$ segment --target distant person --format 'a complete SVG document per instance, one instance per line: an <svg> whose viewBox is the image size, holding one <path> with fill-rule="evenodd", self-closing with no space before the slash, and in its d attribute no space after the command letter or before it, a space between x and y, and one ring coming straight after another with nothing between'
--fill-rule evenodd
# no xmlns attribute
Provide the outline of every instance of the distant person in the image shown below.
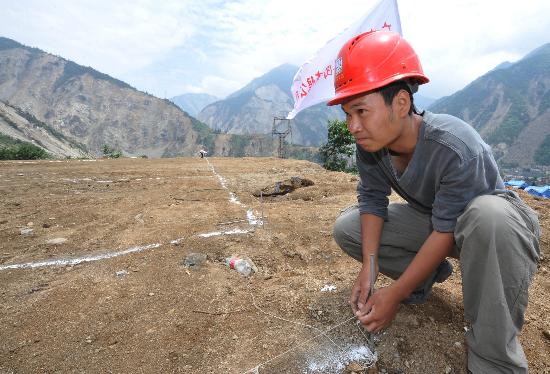
<svg viewBox="0 0 550 374"><path fill-rule="evenodd" d="M471 323L471 328L466 334L468 349L468 370L473 373L528 373L528 364L517 336L523 325L528 296L528 287L536 270L539 254L539 225L537 215L513 191L506 191L490 148L470 125L453 116L416 111L413 101L413 93L428 80L412 47L397 33L376 31L362 34L348 41L340 51L335 64L335 96L327 105L341 105L345 114L348 128L355 138L357 149L356 157L360 178L357 189L358 204L345 210L335 222L334 237L338 245L349 255L363 264L352 288L350 303L354 313L365 328L372 332L379 332L390 324L396 314L399 303L417 304L426 302L435 282L444 282L454 270L446 257L460 258L465 316ZM390 286L380 288L370 296L370 255L375 255L375 269L395 280ZM407 203L388 203L393 188Z"/></svg>
<svg viewBox="0 0 550 374"><path fill-rule="evenodd" d="M199 152L200 158L202 158L206 157L206 156L208 152L206 150L202 149Z"/></svg>

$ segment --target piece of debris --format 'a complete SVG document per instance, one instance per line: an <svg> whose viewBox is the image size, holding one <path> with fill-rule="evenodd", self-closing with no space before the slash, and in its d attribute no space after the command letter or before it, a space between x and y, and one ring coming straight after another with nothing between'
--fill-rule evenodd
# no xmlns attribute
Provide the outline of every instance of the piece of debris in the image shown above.
<svg viewBox="0 0 550 374"><path fill-rule="evenodd" d="M194 269L198 269L207 259L207 255L202 253L189 253L183 261L183 265Z"/></svg>
<svg viewBox="0 0 550 374"><path fill-rule="evenodd" d="M54 238L46 241L46 244L52 244L56 245L65 243L67 240L67 238L60 237L58 238Z"/></svg>
<svg viewBox="0 0 550 374"><path fill-rule="evenodd" d="M334 285L324 285L326 286L322 287L320 291L323 292L329 292L334 291L336 290L336 286Z"/></svg>
<svg viewBox="0 0 550 374"><path fill-rule="evenodd" d="M20 234L24 236L28 236L32 235L34 230L31 228L24 228L20 229Z"/></svg>
<svg viewBox="0 0 550 374"><path fill-rule="evenodd" d="M143 213L138 213L140 214L137 214L134 218L138 223L143 224L144 224L143 215L144 217Z"/></svg>
<svg viewBox="0 0 550 374"><path fill-rule="evenodd" d="M257 197L264 196L262 197L269 196L284 195L293 191L298 188L310 186L314 185L314 182L308 179L303 178L296 176L289 178L283 181L274 182L276 183L272 186L267 186L260 190L253 192L253 196Z"/></svg>
<svg viewBox="0 0 550 374"><path fill-rule="evenodd" d="M543 330L543 334L549 341L550 339L550 330Z"/></svg>
<svg viewBox="0 0 550 374"><path fill-rule="evenodd" d="M244 257L240 257L235 255L230 257L226 258L225 263L229 268L235 270L244 276L249 276L254 273L257 272L257 268L251 259Z"/></svg>
<svg viewBox="0 0 550 374"><path fill-rule="evenodd" d="M129 274L129 272L125 270L123 270L115 272L115 275L118 277L123 277Z"/></svg>

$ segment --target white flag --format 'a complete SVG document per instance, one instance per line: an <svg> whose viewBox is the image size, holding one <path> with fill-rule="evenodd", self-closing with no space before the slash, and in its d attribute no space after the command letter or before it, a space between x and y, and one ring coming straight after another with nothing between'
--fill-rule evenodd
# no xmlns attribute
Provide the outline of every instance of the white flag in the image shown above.
<svg viewBox="0 0 550 374"><path fill-rule="evenodd" d="M397 32L401 34L401 27L397 4L397 0L382 0L364 16L335 38L331 40L308 61L301 66L294 78L291 88L291 93L294 99L294 109L288 114L287 119L293 119L301 110L319 103L327 101L335 95L334 84L334 62L342 46L352 37L371 30L384 30Z"/></svg>

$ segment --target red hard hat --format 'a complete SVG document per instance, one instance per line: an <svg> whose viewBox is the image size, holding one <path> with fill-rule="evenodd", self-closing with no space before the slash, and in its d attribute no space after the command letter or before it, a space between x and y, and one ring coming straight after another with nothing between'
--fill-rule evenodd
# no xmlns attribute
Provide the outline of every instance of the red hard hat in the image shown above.
<svg viewBox="0 0 550 374"><path fill-rule="evenodd" d="M348 41L341 49L335 62L335 96L326 105L337 105L349 97L385 86L393 82L403 79L409 79L412 83L423 84L430 81L424 74L420 62L415 52L407 41L398 33L385 31L371 31L359 35Z"/></svg>

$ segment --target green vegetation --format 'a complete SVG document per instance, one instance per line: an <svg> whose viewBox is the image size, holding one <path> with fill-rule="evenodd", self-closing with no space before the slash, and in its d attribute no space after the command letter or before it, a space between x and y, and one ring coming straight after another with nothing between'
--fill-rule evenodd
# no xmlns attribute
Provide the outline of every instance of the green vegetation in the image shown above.
<svg viewBox="0 0 550 374"><path fill-rule="evenodd" d="M549 166L550 164L550 134L548 135L547 135L542 143L536 151L534 156L534 160L536 164L541 165L545 165Z"/></svg>
<svg viewBox="0 0 550 374"><path fill-rule="evenodd" d="M242 157L246 156L245 147L250 144L251 138L250 136L246 136L233 134L230 139L229 142L230 147L230 151L229 155L233 157Z"/></svg>
<svg viewBox="0 0 550 374"><path fill-rule="evenodd" d="M324 167L329 170L338 171L354 171L356 168L349 168L348 163L349 157L353 155L355 148L355 142L354 138L347 128L346 122L338 120L330 120L328 123L328 139L326 144L322 145L319 151Z"/></svg>
<svg viewBox="0 0 550 374"><path fill-rule="evenodd" d="M192 117L190 117L192 123L192 127L197 133L197 139L196 143L202 145L206 150L210 152L214 149L214 145L216 136L208 126L201 122L200 122Z"/></svg>
<svg viewBox="0 0 550 374"><path fill-rule="evenodd" d="M119 158L122 156L122 152L117 150L110 146L106 144L104 146L103 144L102 150L104 157L111 158Z"/></svg>
<svg viewBox="0 0 550 374"><path fill-rule="evenodd" d="M6 135L0 134L0 160L22 160L45 159L52 157L43 149L30 143L18 140L10 137Z"/></svg>
<svg viewBox="0 0 550 374"><path fill-rule="evenodd" d="M505 118L499 127L494 130L487 138L488 143L492 144L505 143L511 145L529 121L530 119L525 105L522 99L512 96L512 104Z"/></svg>
<svg viewBox="0 0 550 374"><path fill-rule="evenodd" d="M311 161L317 163L322 163L322 159L318 149L315 147L305 147L292 145L288 145L286 150L287 158Z"/></svg>

